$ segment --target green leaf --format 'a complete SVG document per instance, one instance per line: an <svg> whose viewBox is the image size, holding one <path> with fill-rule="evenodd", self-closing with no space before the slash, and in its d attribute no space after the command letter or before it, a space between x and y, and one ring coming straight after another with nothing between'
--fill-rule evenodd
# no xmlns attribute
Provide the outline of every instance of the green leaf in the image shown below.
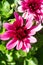
<svg viewBox="0 0 43 65"><path fill-rule="evenodd" d="M19 50L18 53L19 53L21 57L23 57L27 56L27 53L22 50Z"/></svg>
<svg viewBox="0 0 43 65"><path fill-rule="evenodd" d="M37 59L33 57L34 58L26 59L24 61L24 65L38 65L38 63Z"/></svg>
<svg viewBox="0 0 43 65"><path fill-rule="evenodd" d="M10 8L10 5L8 1L6 1L1 5L3 5L2 8L1 12L1 16L5 17L6 18L10 17L13 12L13 9Z"/></svg>
<svg viewBox="0 0 43 65"><path fill-rule="evenodd" d="M8 1L5 1L2 8L3 11L9 12L10 8L10 3L9 5Z"/></svg>

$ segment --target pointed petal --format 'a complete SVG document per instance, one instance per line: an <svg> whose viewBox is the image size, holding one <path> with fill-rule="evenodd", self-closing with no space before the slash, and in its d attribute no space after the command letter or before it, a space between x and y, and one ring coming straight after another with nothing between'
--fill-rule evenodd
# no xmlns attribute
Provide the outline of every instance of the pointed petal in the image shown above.
<svg viewBox="0 0 43 65"><path fill-rule="evenodd" d="M22 49L23 51L28 53L30 49L28 48L24 48L26 49Z"/></svg>
<svg viewBox="0 0 43 65"><path fill-rule="evenodd" d="M30 43L36 43L37 41L37 39L35 37L31 36L29 37L31 38L27 38L30 40Z"/></svg>
<svg viewBox="0 0 43 65"><path fill-rule="evenodd" d="M18 12L22 13L23 12L24 12L21 5L20 7L19 5L18 10Z"/></svg>
<svg viewBox="0 0 43 65"><path fill-rule="evenodd" d="M14 29L13 28L12 24L6 23L5 24L4 22L3 27L5 27L5 29L10 30Z"/></svg>
<svg viewBox="0 0 43 65"><path fill-rule="evenodd" d="M22 26L23 24L23 18L20 16L19 15L17 12L14 12L14 13L16 20L17 25L18 25ZM15 23L15 22L14 21L14 23Z"/></svg>
<svg viewBox="0 0 43 65"><path fill-rule="evenodd" d="M30 43L28 43L26 44L25 42L22 48L23 51L28 52L29 52L29 50L31 47Z"/></svg>
<svg viewBox="0 0 43 65"><path fill-rule="evenodd" d="M28 12L24 12L22 16L24 19L30 19L30 20L33 20L34 19L34 15L30 13L29 11ZM29 13L28 12L29 12Z"/></svg>
<svg viewBox="0 0 43 65"><path fill-rule="evenodd" d="M35 26L32 26L29 32L29 36L37 34L35 33L39 31L43 28L43 26L41 24L41 23Z"/></svg>
<svg viewBox="0 0 43 65"><path fill-rule="evenodd" d="M29 17L28 12L24 12L22 16L24 19L28 19L28 15Z"/></svg>
<svg viewBox="0 0 43 65"><path fill-rule="evenodd" d="M36 34L36 31L32 30L30 30L28 35L31 36Z"/></svg>
<svg viewBox="0 0 43 65"><path fill-rule="evenodd" d="M9 41L6 46L7 49L10 50L16 46L19 42L18 40L13 39Z"/></svg>
<svg viewBox="0 0 43 65"><path fill-rule="evenodd" d="M31 46L29 39L22 40L24 41L22 48L23 51L28 52L30 51L28 50L32 47Z"/></svg>
<svg viewBox="0 0 43 65"><path fill-rule="evenodd" d="M37 32L41 30L43 27L41 24L42 23L37 24L39 25L33 26L32 32L33 30Z"/></svg>
<svg viewBox="0 0 43 65"><path fill-rule="evenodd" d="M24 26L28 29L30 29L31 28L33 24L32 20L28 19L26 25Z"/></svg>
<svg viewBox="0 0 43 65"><path fill-rule="evenodd" d="M26 25L27 29L30 29L32 27L33 23L33 18L34 18L32 14L30 13L28 14L27 12L27 14L26 23L27 21Z"/></svg>
<svg viewBox="0 0 43 65"><path fill-rule="evenodd" d="M37 25L35 29L37 32L41 30L42 28L41 22L39 25Z"/></svg>
<svg viewBox="0 0 43 65"><path fill-rule="evenodd" d="M14 34L14 32L10 30L11 31L6 31L5 33L1 35L1 40L7 40L11 38Z"/></svg>
<svg viewBox="0 0 43 65"><path fill-rule="evenodd" d="M22 48L23 44L23 42L21 41L17 44L16 49L19 50Z"/></svg>
<svg viewBox="0 0 43 65"><path fill-rule="evenodd" d="M23 19L20 15L19 17L19 22L22 27L23 25Z"/></svg>
<svg viewBox="0 0 43 65"><path fill-rule="evenodd" d="M16 12L14 12L14 15L17 20L19 16L20 15Z"/></svg>

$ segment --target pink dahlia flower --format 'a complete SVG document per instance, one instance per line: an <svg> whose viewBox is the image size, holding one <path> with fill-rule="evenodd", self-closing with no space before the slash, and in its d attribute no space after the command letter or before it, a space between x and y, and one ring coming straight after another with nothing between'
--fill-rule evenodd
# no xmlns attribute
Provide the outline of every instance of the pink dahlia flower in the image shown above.
<svg viewBox="0 0 43 65"><path fill-rule="evenodd" d="M22 0L19 2L20 6L18 8L19 13L20 12L24 12L23 17L27 18L31 13L32 17L33 17L37 20L41 19L43 16L43 0Z"/></svg>
<svg viewBox="0 0 43 65"><path fill-rule="evenodd" d="M31 43L33 43L37 42L36 38L32 35L35 35L37 31L38 31L42 28L41 24L37 25L38 26L33 26L31 19L29 21L29 19L25 21L27 22L24 22L23 18L20 16L15 12L14 14L16 19L16 20L13 24L5 23L4 24L5 29L6 27L6 32L5 33L1 35L1 40L7 40L12 39L7 43L6 47L9 51L10 50L16 46L16 49L19 50L21 49L27 52L28 52L31 47Z"/></svg>

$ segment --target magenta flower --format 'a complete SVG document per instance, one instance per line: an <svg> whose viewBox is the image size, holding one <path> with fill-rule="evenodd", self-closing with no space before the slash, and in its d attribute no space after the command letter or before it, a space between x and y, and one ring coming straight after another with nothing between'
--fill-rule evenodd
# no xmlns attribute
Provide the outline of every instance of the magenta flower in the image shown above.
<svg viewBox="0 0 43 65"><path fill-rule="evenodd" d="M26 17L24 18L28 17L29 14L33 15L31 16L33 17L37 20L41 19L43 16L43 0L22 0L19 2L20 6L18 8L19 13L20 12L24 12L23 17ZM28 15L27 16L27 14L28 14Z"/></svg>
<svg viewBox="0 0 43 65"><path fill-rule="evenodd" d="M1 40L7 40L12 39L7 43L6 47L9 51L10 50L16 46L17 51L18 50L22 49L24 51L28 52L31 47L31 43L33 43L37 42L36 38L32 35L35 35L37 31L38 31L42 28L41 24L37 25L38 26L33 26L33 24L31 20L31 19L26 20L26 22L24 22L23 18L20 16L15 12L14 14L16 19L16 20L13 24L5 23L4 24L5 29L6 27L6 32L5 33L1 35Z"/></svg>

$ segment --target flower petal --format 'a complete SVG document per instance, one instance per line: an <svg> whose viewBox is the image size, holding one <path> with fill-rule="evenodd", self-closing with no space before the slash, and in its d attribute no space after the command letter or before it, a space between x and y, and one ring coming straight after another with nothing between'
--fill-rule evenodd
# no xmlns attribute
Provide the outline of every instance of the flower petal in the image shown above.
<svg viewBox="0 0 43 65"><path fill-rule="evenodd" d="M31 36L31 35L35 35L36 33L36 31L34 30L30 30L28 35Z"/></svg>
<svg viewBox="0 0 43 65"><path fill-rule="evenodd" d="M22 27L23 25L23 19L20 15L19 17L19 21L21 24Z"/></svg>
<svg viewBox="0 0 43 65"><path fill-rule="evenodd" d="M14 37L14 32L10 30L11 31L6 31L5 33L1 35L1 40L7 40L11 38L13 35Z"/></svg>
<svg viewBox="0 0 43 65"><path fill-rule="evenodd" d="M29 52L30 49L28 48L23 49L23 48L21 49L25 52Z"/></svg>
<svg viewBox="0 0 43 65"><path fill-rule="evenodd" d="M17 12L14 12L14 13L16 20L17 25L22 26L23 24L23 18L20 16L19 16ZM15 23L15 22L14 21L14 23Z"/></svg>
<svg viewBox="0 0 43 65"><path fill-rule="evenodd" d="M31 36L29 37L31 38L27 38L30 40L30 43L36 43L37 41L37 39L35 37Z"/></svg>
<svg viewBox="0 0 43 65"><path fill-rule="evenodd" d="M30 29L32 27L33 23L31 19L28 19L26 25L24 26L28 29Z"/></svg>
<svg viewBox="0 0 43 65"><path fill-rule="evenodd" d="M24 12L22 16L24 19L30 19L30 20L33 20L34 19L34 15L28 11L28 12ZM28 13L29 12L29 13Z"/></svg>
<svg viewBox="0 0 43 65"><path fill-rule="evenodd" d="M28 3L30 1L28 0L23 0Z"/></svg>
<svg viewBox="0 0 43 65"><path fill-rule="evenodd" d="M31 43L28 41L30 40L26 38L22 40L26 43Z"/></svg>
<svg viewBox="0 0 43 65"><path fill-rule="evenodd" d="M21 5L20 7L19 5L18 10L18 12L22 13L23 12L24 12Z"/></svg>
<svg viewBox="0 0 43 65"><path fill-rule="evenodd" d="M9 41L6 46L7 49L10 50L16 46L19 42L18 40L13 39Z"/></svg>
<svg viewBox="0 0 43 65"><path fill-rule="evenodd" d="M17 20L19 16L20 15L16 12L14 12L14 15Z"/></svg>
<svg viewBox="0 0 43 65"><path fill-rule="evenodd" d="M31 47L30 43L26 43L28 44L24 43L22 49L23 51L28 52L29 52L29 50Z"/></svg>
<svg viewBox="0 0 43 65"><path fill-rule="evenodd" d="M32 27L32 29L33 27L32 32L33 30L37 32L41 30L43 27L40 22L38 25Z"/></svg>
<svg viewBox="0 0 43 65"><path fill-rule="evenodd" d="M42 27L41 23L37 26L36 26L35 30L38 32L39 31L43 28Z"/></svg>
<svg viewBox="0 0 43 65"><path fill-rule="evenodd" d="M19 50L22 48L23 44L23 42L21 41L17 44L16 49Z"/></svg>
<svg viewBox="0 0 43 65"><path fill-rule="evenodd" d="M8 23L4 23L3 26L4 27L8 30L12 30L13 29L13 25Z"/></svg>
<svg viewBox="0 0 43 65"><path fill-rule="evenodd" d="M39 24L31 27L31 28L28 35L31 36L31 35L35 35L36 33L36 32L40 31L43 27L41 24L42 23Z"/></svg>
<svg viewBox="0 0 43 65"><path fill-rule="evenodd" d="M28 19L28 15L29 17L28 12L24 12L22 16L24 19Z"/></svg>

